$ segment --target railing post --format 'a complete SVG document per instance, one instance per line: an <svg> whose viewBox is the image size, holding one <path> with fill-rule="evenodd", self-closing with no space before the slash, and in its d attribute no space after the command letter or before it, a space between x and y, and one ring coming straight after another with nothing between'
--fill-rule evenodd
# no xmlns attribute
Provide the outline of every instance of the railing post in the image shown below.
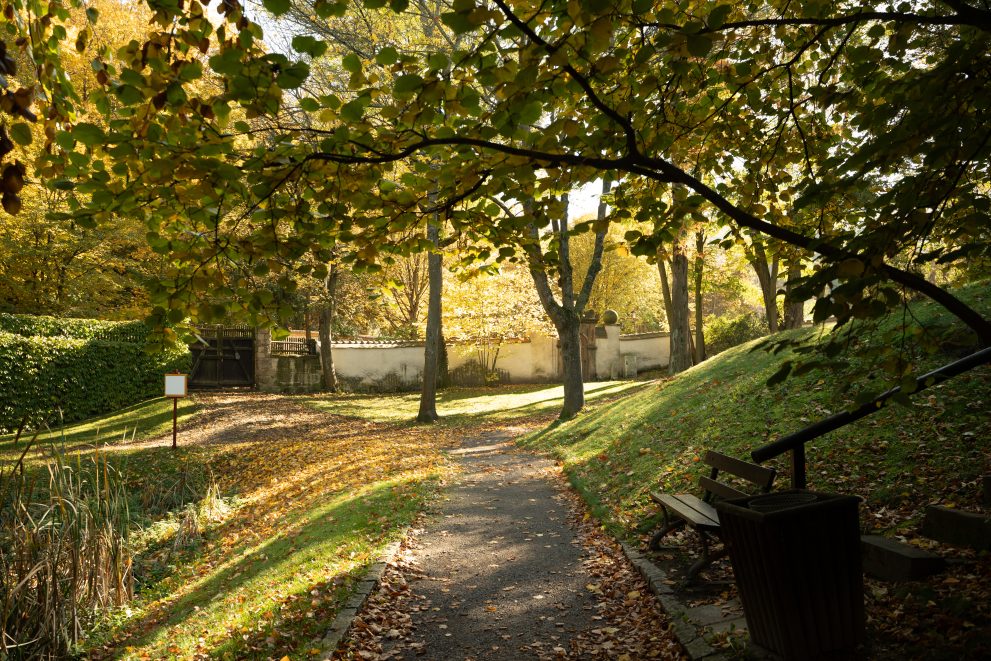
<svg viewBox="0 0 991 661"><path fill-rule="evenodd" d="M806 468L806 456L804 443L800 443L792 449L792 487L796 489L805 489L807 485Z"/></svg>

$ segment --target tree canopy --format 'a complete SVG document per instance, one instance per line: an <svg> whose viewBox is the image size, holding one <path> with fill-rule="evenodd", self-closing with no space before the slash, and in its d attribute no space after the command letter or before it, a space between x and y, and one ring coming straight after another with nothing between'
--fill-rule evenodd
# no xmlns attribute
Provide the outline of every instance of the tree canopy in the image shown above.
<svg viewBox="0 0 991 661"><path fill-rule="evenodd" d="M615 182L608 222L630 218L651 228L626 235L634 254L651 255L694 222L730 224L738 241L760 233L815 260L801 287L818 297L814 318L835 317L839 323L876 318L913 292L931 297L956 315L984 344L991 342L991 322L921 275L926 264L988 259L989 214L991 7L979 1L882 2L869 9L859 3L779 0L740 2L621 0L455 0L448 5L404 0L364 0L362 11L437 18L454 41L410 53L376 41L331 62L346 82L338 89L307 82L313 62L334 56L315 32L293 37L289 53L274 52L238 0L222 0L217 21L198 1L148 0L155 22L146 39L93 54L99 87L90 91L96 111L78 115L69 79L59 73L57 24L65 12L55 5L36 8L39 16L53 16L44 49L27 33L49 104L43 114L54 130L33 171L51 188L71 191L69 215L85 226L99 226L121 216L145 221L148 241L170 264L152 296L159 322L222 314L215 302L205 306L195 292L206 289L256 315L272 302L228 264L291 277L285 265L311 253L317 276L336 244L347 242L355 269L374 269L392 256L426 248L422 233L408 232L440 213L459 237L470 237L479 258L521 259L525 252L533 219L560 216L561 194L602 177ZM358 10L347 0L316 0L311 7L317 17L346 16ZM275 21L294 7L288 0L264 0ZM494 201L531 201L524 214L511 214ZM7 113L28 112L8 89ZM897 377L911 370L911 360L889 363ZM9 4L18 15L34 2ZM25 29L8 18L8 32Z"/></svg>

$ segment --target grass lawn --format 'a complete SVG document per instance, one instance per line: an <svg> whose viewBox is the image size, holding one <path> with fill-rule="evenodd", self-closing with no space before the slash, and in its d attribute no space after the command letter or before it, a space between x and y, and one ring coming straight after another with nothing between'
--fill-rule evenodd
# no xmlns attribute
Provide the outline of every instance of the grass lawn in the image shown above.
<svg viewBox="0 0 991 661"><path fill-rule="evenodd" d="M103 614L91 624L79 650L86 658L189 658L208 656L223 658L312 658L315 647L366 568L432 498L450 470L441 449L453 441L448 430L401 428L331 418L320 431L303 435L294 432L293 416L284 421L285 433L275 441L269 427L267 440L255 440L239 425L221 441L170 447L140 441L171 429L171 403L154 400L46 435L25 459L26 474L37 478L40 493L47 492L47 458L59 452L85 476L90 455L100 452L119 470L128 489L132 521L130 539L134 554L135 597L126 607ZM273 398L272 413L322 416L295 403L294 398ZM25 443L14 448L12 436L0 440L0 463L18 459ZM187 399L184 415L191 416L197 406ZM244 393L232 397L266 397ZM204 413L210 408L209 398L203 402Z"/></svg>
<svg viewBox="0 0 991 661"><path fill-rule="evenodd" d="M457 425L507 422L539 415L559 413L563 396L563 386L543 384L523 384L494 387L454 387L438 392L437 407L441 425ZM390 394L349 394L307 397L304 401L309 405L328 413L359 418L373 422L406 423L412 424L419 411L419 392ZM586 401L592 403L643 387L644 382L626 381L584 383Z"/></svg>
<svg viewBox="0 0 991 661"><path fill-rule="evenodd" d="M42 444L52 441L64 442L66 448L90 444L113 444L154 437L170 432L172 427L173 409L172 400L160 397L144 401L113 413L62 427L52 427L39 433L36 442ZM0 435L0 460L18 457L25 444L35 434L26 432L21 435L20 443L15 445L16 434ZM200 409L194 398L188 397L179 400L178 417L180 424L187 423Z"/></svg>

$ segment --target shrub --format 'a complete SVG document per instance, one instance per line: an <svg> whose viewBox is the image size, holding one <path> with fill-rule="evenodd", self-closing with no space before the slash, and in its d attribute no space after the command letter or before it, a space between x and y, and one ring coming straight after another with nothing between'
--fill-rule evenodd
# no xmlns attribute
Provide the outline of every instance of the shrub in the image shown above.
<svg viewBox="0 0 991 661"><path fill-rule="evenodd" d="M143 321L106 321L93 319L63 318L48 316L22 315L0 313L0 330L23 336L60 337L83 340L99 340L142 344L146 342L151 329Z"/></svg>
<svg viewBox="0 0 991 661"><path fill-rule="evenodd" d="M704 328L706 351L707 355L712 356L739 344L767 335L769 330L766 320L763 314L751 311L737 316L710 316L705 319Z"/></svg>
<svg viewBox="0 0 991 661"><path fill-rule="evenodd" d="M58 337L30 337L0 332L0 432L8 432L18 428L25 419L31 427L43 423L71 422L112 411L162 393L162 374L176 370L188 371L191 356L185 347L158 354L146 354L143 344L73 339ZM53 410L61 415L61 420L51 418Z"/></svg>

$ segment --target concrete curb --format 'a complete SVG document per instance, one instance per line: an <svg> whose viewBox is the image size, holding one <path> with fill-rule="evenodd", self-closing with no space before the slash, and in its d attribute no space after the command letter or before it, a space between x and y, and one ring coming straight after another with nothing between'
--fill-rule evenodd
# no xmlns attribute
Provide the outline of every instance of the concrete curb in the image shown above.
<svg viewBox="0 0 991 661"><path fill-rule="evenodd" d="M673 589L665 582L667 577L663 571L636 549L624 542L620 542L624 553L631 564L638 570L650 587L671 619L673 632L692 661L703 659L710 661L722 661L730 658L712 647L699 632L699 627L688 614L689 608L675 596Z"/></svg>
<svg viewBox="0 0 991 661"><path fill-rule="evenodd" d="M368 598L378 586L388 562L392 560L400 549L402 543L409 535L411 529L406 529L398 540L389 544L380 555L378 561L370 565L364 577L357 585L356 590L338 613L329 629L322 639L320 645L322 652L320 659L324 661L331 659L337 648L350 629L355 619L364 606Z"/></svg>

